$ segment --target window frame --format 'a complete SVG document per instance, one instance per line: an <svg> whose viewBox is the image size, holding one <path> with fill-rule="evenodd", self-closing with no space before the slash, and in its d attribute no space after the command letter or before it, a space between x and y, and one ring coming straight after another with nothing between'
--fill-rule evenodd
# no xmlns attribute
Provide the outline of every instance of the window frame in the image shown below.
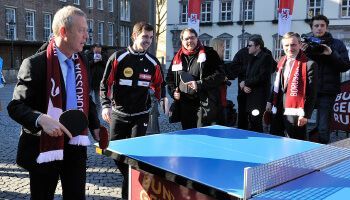
<svg viewBox="0 0 350 200"><path fill-rule="evenodd" d="M80 5L80 0L74 0L73 3L75 5Z"/></svg>
<svg viewBox="0 0 350 200"><path fill-rule="evenodd" d="M320 14L324 13L323 12L323 8L324 2L323 0L307 0L307 6L306 15L308 16L305 16L309 19L310 19L314 16ZM315 5L316 1L320 1L320 6L318 7L319 6L315 6ZM311 2L309 1L314 1L314 6L312 7L311 6ZM312 8L313 14L311 15L310 16L310 12ZM319 9L319 13L314 12L316 11L314 10Z"/></svg>
<svg viewBox="0 0 350 200"><path fill-rule="evenodd" d="M233 20L233 1L231 0L223 0L220 2L220 6L219 21L222 22L229 22ZM230 3L231 5L231 9L229 12L227 8L227 3ZM226 9L224 12L223 9L223 4L226 4ZM223 18L223 14L225 14L225 19L226 17L225 21ZM230 14L230 19L228 19L227 15Z"/></svg>
<svg viewBox="0 0 350 200"><path fill-rule="evenodd" d="M115 12L114 11L114 0L108 0L108 11L111 13Z"/></svg>
<svg viewBox="0 0 350 200"><path fill-rule="evenodd" d="M340 5L340 17L343 18L350 18L350 1L346 1L347 3L347 5L343 5L343 1ZM343 9L346 8L346 11L347 15L343 15Z"/></svg>
<svg viewBox="0 0 350 200"><path fill-rule="evenodd" d="M201 3L201 7L200 20L201 23L205 23L212 22L212 2L210 1L203 1L205 2ZM203 7L205 4L205 12L203 11ZM204 21L203 19L204 17Z"/></svg>
<svg viewBox="0 0 350 200"><path fill-rule="evenodd" d="M93 0L86 0L86 7L89 9L93 9Z"/></svg>
<svg viewBox="0 0 350 200"><path fill-rule="evenodd" d="M52 13L43 13L43 40L44 42L49 40L49 38L52 32L51 30L52 26ZM48 21L47 20L46 17L49 16L49 21ZM48 23L47 25L47 21L48 22Z"/></svg>
<svg viewBox="0 0 350 200"><path fill-rule="evenodd" d="M17 30L16 13L16 8L9 7L5 7L5 19L6 23L5 24L6 34L5 39L10 40L17 40ZM15 22L13 30L10 29L10 24L8 24L12 21L14 24ZM9 10L13 11L14 12L9 15L11 15L10 20L8 15L9 14L7 14Z"/></svg>
<svg viewBox="0 0 350 200"><path fill-rule="evenodd" d="M104 45L104 21L98 21L97 34L97 40L100 45ZM102 26L102 30L101 28Z"/></svg>
<svg viewBox="0 0 350 200"><path fill-rule="evenodd" d="M27 10L26 8L25 13L25 40L28 41L35 41L36 39L35 21L35 17L36 11L32 10ZM32 20L33 21L27 21L28 19L28 14L31 14ZM32 22L32 24L28 24L28 22ZM29 34L32 33L32 35Z"/></svg>
<svg viewBox="0 0 350 200"><path fill-rule="evenodd" d="M114 46L114 23L110 22L108 22L108 45L110 46Z"/></svg>
<svg viewBox="0 0 350 200"><path fill-rule="evenodd" d="M184 1L179 3L180 7L180 16L179 14L180 18L179 20L180 22L182 24L188 23L188 1Z"/></svg>
<svg viewBox="0 0 350 200"><path fill-rule="evenodd" d="M223 60L226 61L231 61L232 54L232 50L233 44L232 46L233 36L227 33L224 33L216 37L224 41L224 55Z"/></svg>
<svg viewBox="0 0 350 200"><path fill-rule="evenodd" d="M255 0L244 0L246 1L241 0L240 6L241 4L241 9L240 18L242 22L243 18L243 16L245 21L254 21L255 15ZM248 18L249 14L250 12L251 14L251 18ZM247 6L251 6L250 10L249 8L248 10ZM244 1L246 4L247 5L243 5ZM251 2L251 5L248 4Z"/></svg>
<svg viewBox="0 0 350 200"><path fill-rule="evenodd" d="M88 39L87 44L91 45L94 44L94 38L93 34L94 26L94 21L91 19L87 19L88 30L89 36L89 41Z"/></svg>

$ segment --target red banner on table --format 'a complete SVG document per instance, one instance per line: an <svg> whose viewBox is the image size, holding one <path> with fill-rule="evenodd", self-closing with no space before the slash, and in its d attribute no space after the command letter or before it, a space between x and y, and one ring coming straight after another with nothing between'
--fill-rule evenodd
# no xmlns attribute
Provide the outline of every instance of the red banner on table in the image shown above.
<svg viewBox="0 0 350 200"><path fill-rule="evenodd" d="M350 81L346 81L341 84L341 91L337 96L335 100L335 102L333 106L333 115L332 119L331 128L333 130L340 130L348 132L350 132L350 85Z"/></svg>
<svg viewBox="0 0 350 200"><path fill-rule="evenodd" d="M295 0L279 0L278 19L278 34L282 36L286 33L291 31L291 20L293 11L294 1Z"/></svg>
<svg viewBox="0 0 350 200"><path fill-rule="evenodd" d="M201 0L189 0L188 3L188 27L191 28L195 29L198 34L199 34L199 30L200 16Z"/></svg>
<svg viewBox="0 0 350 200"><path fill-rule="evenodd" d="M131 180L130 184L131 188L131 200L157 200L155 199L164 200L215 200L208 196L198 192L179 185L170 181L165 180L155 175L150 174L145 172L141 172L131 168Z"/></svg>

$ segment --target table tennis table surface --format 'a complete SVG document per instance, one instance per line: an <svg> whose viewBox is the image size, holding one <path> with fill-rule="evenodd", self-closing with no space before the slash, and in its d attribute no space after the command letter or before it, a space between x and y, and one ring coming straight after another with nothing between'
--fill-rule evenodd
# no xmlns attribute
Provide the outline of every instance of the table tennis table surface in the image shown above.
<svg viewBox="0 0 350 200"><path fill-rule="evenodd" d="M257 166L289 156L311 150L323 146L320 144L287 138L221 126L210 126L201 128L185 130L115 141L111 141L109 147L105 151L106 155L114 156L118 155L124 156L136 161L156 168L162 171L171 173L197 183L230 195L237 198L243 198L244 194L243 184L244 176L244 168ZM315 172L280 186L274 188L266 192L252 197L258 199L280 199L281 195L284 195L285 199L297 199L292 197L296 195L302 195L298 198L309 197L305 199L322 199L322 197L330 197L333 195L350 194L350 167L344 167L345 164L350 165L350 161L346 161L323 171ZM349 172L341 175L340 171ZM317 194L317 198L313 195L309 195L313 193ZM327 187L331 182L331 188ZM322 192L318 190L327 189ZM206 191L198 191L204 193Z"/></svg>

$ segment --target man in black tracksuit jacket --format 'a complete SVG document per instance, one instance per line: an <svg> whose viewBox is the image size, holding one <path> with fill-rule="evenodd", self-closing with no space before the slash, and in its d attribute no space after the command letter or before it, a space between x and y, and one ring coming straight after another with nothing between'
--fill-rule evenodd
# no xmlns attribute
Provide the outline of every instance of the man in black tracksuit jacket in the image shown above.
<svg viewBox="0 0 350 200"><path fill-rule="evenodd" d="M147 50L151 44L153 36L153 27L145 22L139 22L134 25L132 36L133 45L125 49L118 51L112 55L109 59L101 82L100 93L102 108L102 118L110 124L111 140L115 140L124 139L132 137L145 136L149 119L149 114L151 107L151 99L149 89L153 90L158 101L165 96L162 73L159 61L152 55L147 52ZM116 163L124 178L122 190L122 199L128 199L128 165L117 159Z"/></svg>

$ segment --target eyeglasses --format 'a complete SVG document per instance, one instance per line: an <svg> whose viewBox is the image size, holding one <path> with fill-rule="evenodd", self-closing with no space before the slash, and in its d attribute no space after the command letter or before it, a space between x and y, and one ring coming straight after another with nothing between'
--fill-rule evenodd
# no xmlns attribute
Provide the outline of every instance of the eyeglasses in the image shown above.
<svg viewBox="0 0 350 200"><path fill-rule="evenodd" d="M256 46L254 45L248 44L247 47L249 48L253 46Z"/></svg>
<svg viewBox="0 0 350 200"><path fill-rule="evenodd" d="M194 36L189 36L191 37L183 38L184 41L192 40L195 40L197 38Z"/></svg>

